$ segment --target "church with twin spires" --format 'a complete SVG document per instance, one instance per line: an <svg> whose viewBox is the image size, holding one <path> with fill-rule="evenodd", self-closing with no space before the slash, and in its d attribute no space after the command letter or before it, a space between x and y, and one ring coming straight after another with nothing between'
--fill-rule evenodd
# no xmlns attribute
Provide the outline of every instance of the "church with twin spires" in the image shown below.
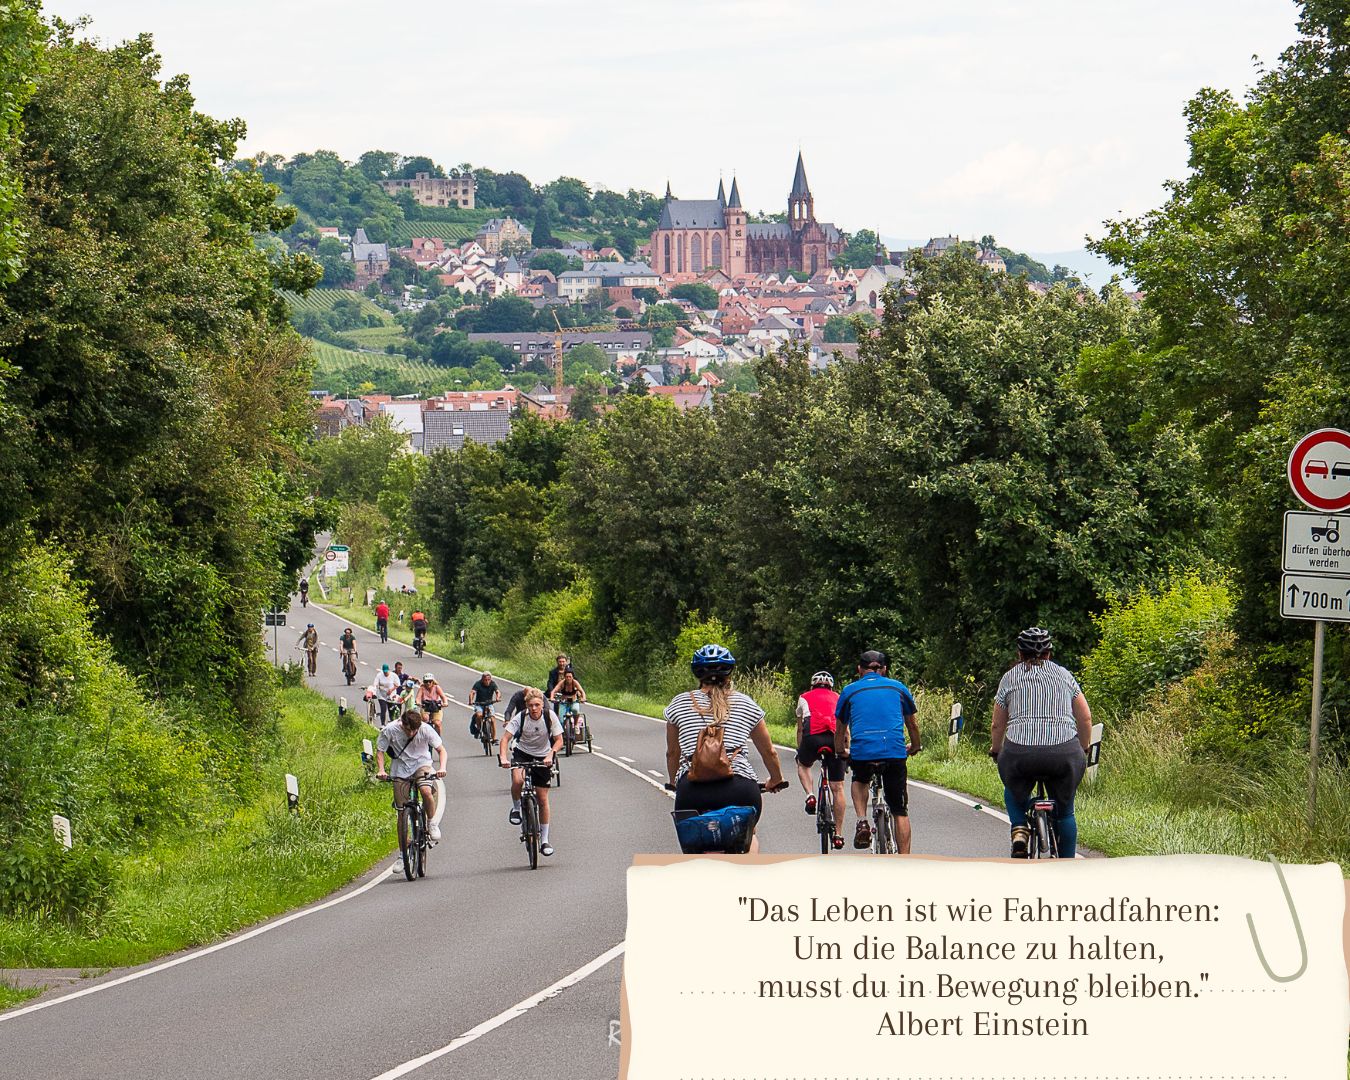
<svg viewBox="0 0 1350 1080"><path fill-rule="evenodd" d="M748 223L735 177L728 197L720 180L716 198L708 200L674 199L668 185L660 219L651 241L651 265L661 274L698 274L717 267L732 278L749 273L801 271L811 275L826 269L845 246L844 236L835 225L816 221L813 198L799 151L785 222Z"/></svg>

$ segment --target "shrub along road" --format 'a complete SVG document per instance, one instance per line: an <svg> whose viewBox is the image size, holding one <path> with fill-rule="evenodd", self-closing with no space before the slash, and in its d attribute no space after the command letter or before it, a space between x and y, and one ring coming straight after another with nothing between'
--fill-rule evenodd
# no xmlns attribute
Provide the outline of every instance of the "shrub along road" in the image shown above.
<svg viewBox="0 0 1350 1080"><path fill-rule="evenodd" d="M445 712L449 805L425 880L408 883L385 862L361 882L320 905L164 964L115 973L0 1016L0 1046L31 1080L133 1076L144 1078L274 1076L367 1079L405 1075L402 1066L441 1052L410 1072L417 1077L540 1075L583 1077L614 1075L619 1060L609 1023L618 1020L626 869L634 853L676 850L664 782L664 732L654 719L590 706L597 753L564 759L551 838L558 852L532 873L508 815L507 776L467 733L467 708L458 704ZM434 672L453 700L463 703L477 672L431 656L416 660L410 647L357 628L362 665L356 686L345 685L335 648L343 623L322 608L292 608L281 652L313 620L324 643L314 689L356 704L380 664L401 659L412 673ZM916 852L997 857L1007 851L1003 820L931 789L911 788ZM795 789L765 799L764 852L816 851L815 827ZM374 731L360 724L353 733L353 755ZM793 776L788 753L782 753L785 776ZM517 686L503 683L504 699Z"/></svg>

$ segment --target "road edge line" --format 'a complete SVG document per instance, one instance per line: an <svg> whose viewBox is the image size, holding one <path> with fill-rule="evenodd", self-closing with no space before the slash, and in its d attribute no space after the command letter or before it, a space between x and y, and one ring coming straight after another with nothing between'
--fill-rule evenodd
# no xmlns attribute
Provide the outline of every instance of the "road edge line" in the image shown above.
<svg viewBox="0 0 1350 1080"><path fill-rule="evenodd" d="M620 943L544 989L482 1022L444 1046L407 1061L375 1076L372 1080L396 1080L472 1042L524 1014L538 1005L556 996L608 964L624 953L625 943Z"/></svg>

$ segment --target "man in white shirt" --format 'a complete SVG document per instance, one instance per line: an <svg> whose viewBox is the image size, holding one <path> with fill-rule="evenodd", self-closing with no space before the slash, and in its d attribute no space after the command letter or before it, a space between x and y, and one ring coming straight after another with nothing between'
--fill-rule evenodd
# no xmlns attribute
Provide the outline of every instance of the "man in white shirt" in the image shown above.
<svg viewBox="0 0 1350 1080"><path fill-rule="evenodd" d="M432 777L443 778L446 774L447 755L442 741L432 725L424 723L420 710L408 709L398 721L391 722L382 728L376 743L377 780L392 775L396 803L402 804L407 801L411 786L415 781L421 791L428 818L430 839L440 841L440 830L437 821L436 785L430 782ZM392 759L390 775L385 773L385 754L387 750ZM433 769L433 750L437 756L437 766Z"/></svg>
<svg viewBox="0 0 1350 1080"><path fill-rule="evenodd" d="M374 681L374 685L380 710L380 722L381 728L388 723L390 705L398 699L401 686L401 681L398 676L392 673L388 664L384 664L380 673Z"/></svg>

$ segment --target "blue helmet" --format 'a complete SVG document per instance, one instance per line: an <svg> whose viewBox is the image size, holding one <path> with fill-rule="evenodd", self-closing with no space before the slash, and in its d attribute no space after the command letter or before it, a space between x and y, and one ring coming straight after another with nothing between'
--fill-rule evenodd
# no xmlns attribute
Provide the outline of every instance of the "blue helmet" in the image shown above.
<svg viewBox="0 0 1350 1080"><path fill-rule="evenodd" d="M730 674L736 664L736 659L728 649L719 644L706 644L694 652L690 664L692 673L698 677L711 674Z"/></svg>

